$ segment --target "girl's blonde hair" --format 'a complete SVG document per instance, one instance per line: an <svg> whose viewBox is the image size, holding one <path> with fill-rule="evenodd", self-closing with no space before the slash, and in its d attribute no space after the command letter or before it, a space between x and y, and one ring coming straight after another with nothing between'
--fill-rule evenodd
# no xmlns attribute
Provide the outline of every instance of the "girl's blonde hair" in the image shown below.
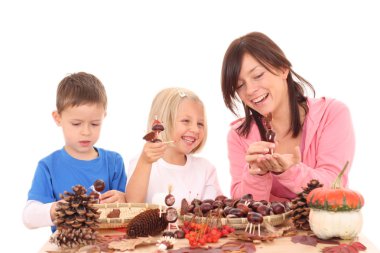
<svg viewBox="0 0 380 253"><path fill-rule="evenodd" d="M195 153L201 150L205 144L207 137L207 125L206 114L203 102L200 99L193 91L184 88L176 87L172 87L161 90L154 98L152 103L148 120L147 128L148 132L151 131L152 123L156 118L161 121L165 129L161 134L160 133L163 142L172 140L171 134L173 130L174 126L174 122L176 118L179 105L185 99L190 99L201 104L203 108L204 114L204 137L200 144L191 151L191 153Z"/></svg>

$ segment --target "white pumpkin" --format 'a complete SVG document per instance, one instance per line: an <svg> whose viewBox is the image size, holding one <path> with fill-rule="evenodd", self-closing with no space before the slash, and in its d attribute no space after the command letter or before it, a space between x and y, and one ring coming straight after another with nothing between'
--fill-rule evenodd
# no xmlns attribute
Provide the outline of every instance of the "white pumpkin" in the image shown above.
<svg viewBox="0 0 380 253"><path fill-rule="evenodd" d="M357 236L361 230L363 221L362 215L360 210L356 210L341 212L337 212L318 209L310 208L309 220L310 226L315 235L319 238L324 239L328 239L334 237L339 237L343 239L351 239Z"/></svg>

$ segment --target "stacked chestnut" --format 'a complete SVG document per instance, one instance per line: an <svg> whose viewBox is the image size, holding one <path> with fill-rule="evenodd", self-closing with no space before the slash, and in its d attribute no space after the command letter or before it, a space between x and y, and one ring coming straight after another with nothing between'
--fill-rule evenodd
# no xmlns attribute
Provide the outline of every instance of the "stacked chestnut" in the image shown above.
<svg viewBox="0 0 380 253"><path fill-rule="evenodd" d="M210 215L215 216L230 218L236 218L247 217L248 212L255 212L260 214L263 216L275 215L284 213L290 210L289 206L289 202L270 202L263 200L258 201L254 200L252 194L247 194L238 199L230 199L225 196L221 195L216 197L215 200L210 199L206 199L202 201L198 199L193 199L190 204L185 200L182 201L181 214L188 214L190 213L199 216L206 216Z"/></svg>

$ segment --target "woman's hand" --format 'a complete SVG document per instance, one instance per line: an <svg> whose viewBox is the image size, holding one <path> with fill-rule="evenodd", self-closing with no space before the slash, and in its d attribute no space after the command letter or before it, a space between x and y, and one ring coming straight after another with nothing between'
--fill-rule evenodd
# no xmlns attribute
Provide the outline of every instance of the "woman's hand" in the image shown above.
<svg viewBox="0 0 380 253"><path fill-rule="evenodd" d="M167 143L159 142L154 143L152 142L146 142L146 143L143 148L140 158L141 159L146 163L150 163L150 164L157 161L157 160L163 156L167 147Z"/></svg>
<svg viewBox="0 0 380 253"><path fill-rule="evenodd" d="M115 190L110 190L100 195L100 199L99 199L101 204L104 203L126 203L125 194L126 193Z"/></svg>
<svg viewBox="0 0 380 253"><path fill-rule="evenodd" d="M266 174L269 170L268 171L268 166L265 165L267 164L262 164L262 162L270 150L275 148L275 144L270 142L260 141L258 142L252 143L249 147L245 158L247 162L249 165L249 173L252 175L262 175Z"/></svg>
<svg viewBox="0 0 380 253"><path fill-rule="evenodd" d="M262 157L259 158L256 165L264 170L272 172L276 174L278 174L282 173L287 170L294 165L300 162L301 162L301 156L300 147L296 146L293 153L291 154L284 154L274 153L273 155L267 154Z"/></svg>

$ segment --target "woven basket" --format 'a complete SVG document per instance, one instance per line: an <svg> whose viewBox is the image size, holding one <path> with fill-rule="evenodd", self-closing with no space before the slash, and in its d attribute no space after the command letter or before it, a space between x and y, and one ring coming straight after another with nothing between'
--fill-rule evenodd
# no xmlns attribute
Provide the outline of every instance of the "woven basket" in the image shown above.
<svg viewBox="0 0 380 253"><path fill-rule="evenodd" d="M103 229L108 228L121 228L126 227L129 221L133 219L136 215L140 214L140 213L149 209L154 209L156 208L164 210L166 207L161 205L142 203L111 203L109 204L95 204L94 207L96 207L100 213L99 222L99 228ZM107 215L114 209L120 209L120 214L119 218L107 218Z"/></svg>
<svg viewBox="0 0 380 253"><path fill-rule="evenodd" d="M278 226L282 224L289 219L291 215L291 211L282 214L266 216L263 216L264 222L266 222L273 226ZM227 225L232 227L236 229L245 229L248 223L247 218L243 217L245 218L221 218L220 220L222 225ZM182 215L183 221L191 221L194 217L193 215L184 215L183 217ZM197 222L201 221L205 221L206 217L197 217L199 216L195 217Z"/></svg>

